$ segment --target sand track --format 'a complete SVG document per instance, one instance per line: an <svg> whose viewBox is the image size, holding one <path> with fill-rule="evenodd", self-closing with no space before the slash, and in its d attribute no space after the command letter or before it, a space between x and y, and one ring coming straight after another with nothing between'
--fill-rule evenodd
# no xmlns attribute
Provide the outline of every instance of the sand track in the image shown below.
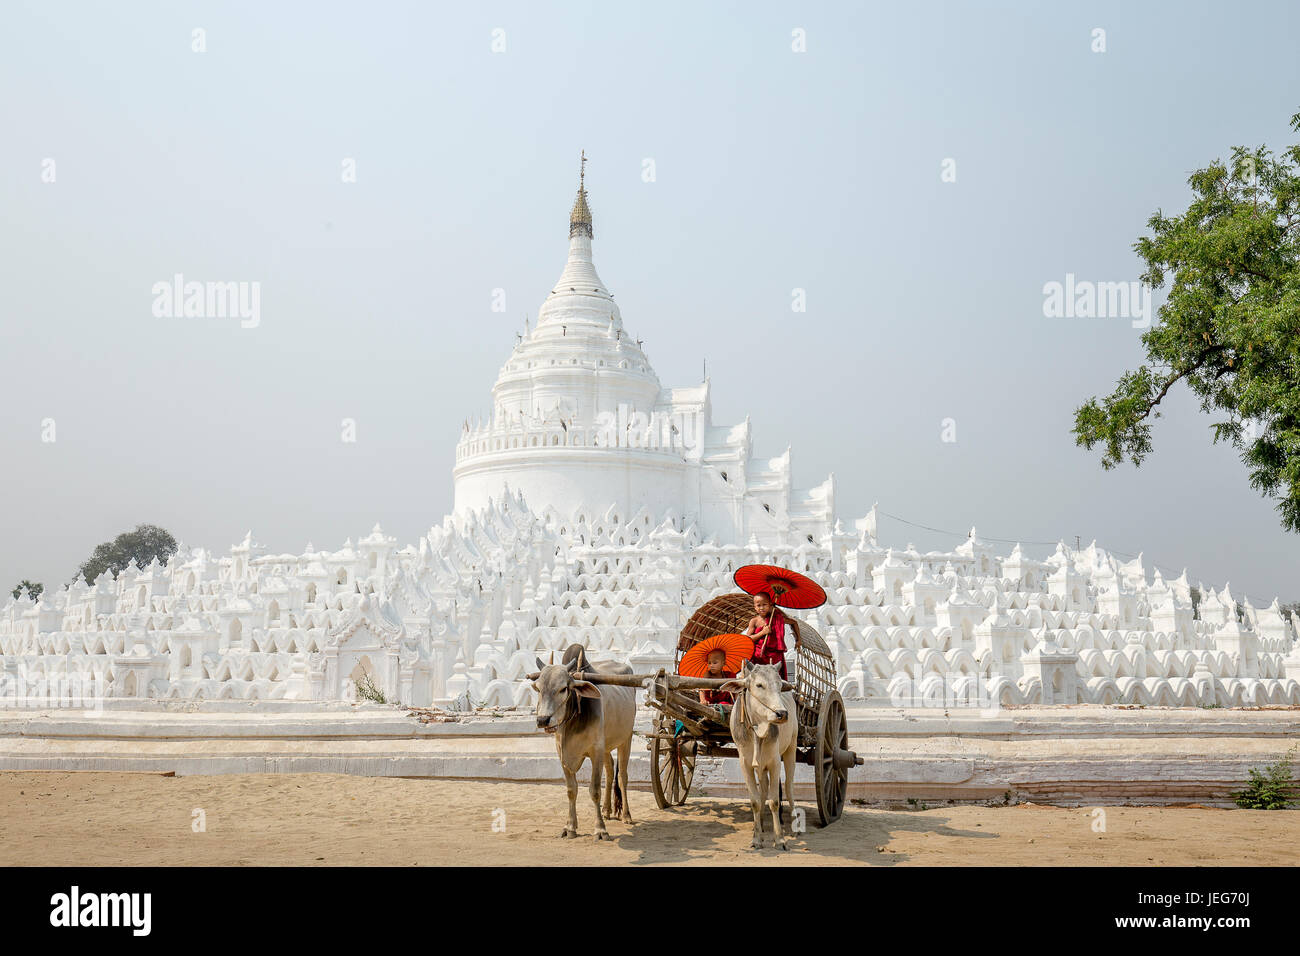
<svg viewBox="0 0 1300 956"><path fill-rule="evenodd" d="M1088 808L951 806L920 811L849 808L841 822L827 829L817 828L815 807L803 803L811 828L792 841L790 851L749 851L750 813L747 802L729 798L693 798L681 809L660 812L646 791L630 794L635 824L610 823L611 843L593 841L593 814L584 787L579 790L579 840L557 839L565 818L565 792L557 784L390 778L324 774L264 774L168 777L150 774L36 771L0 773L0 865L541 865L749 863L757 857L776 865L1255 865L1294 865L1300 861L1300 813L1180 808L1107 807L1104 832L1095 832L1093 811ZM203 809L206 832L193 831L194 810Z"/></svg>

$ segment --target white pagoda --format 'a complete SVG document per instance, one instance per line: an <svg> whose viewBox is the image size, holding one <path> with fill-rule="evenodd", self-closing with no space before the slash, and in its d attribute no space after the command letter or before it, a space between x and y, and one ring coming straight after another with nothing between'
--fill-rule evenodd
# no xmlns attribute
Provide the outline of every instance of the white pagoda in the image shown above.
<svg viewBox="0 0 1300 956"><path fill-rule="evenodd" d="M627 516L642 508L657 516L672 514L717 539L777 546L796 541L817 542L830 532L834 519L834 476L808 491L794 488L789 451L771 460L753 458L750 422L717 427L712 420L709 383L680 388L663 388L639 342L627 333L615 298L596 272L592 257L593 225L583 172L570 216L568 259L541 307L534 327L521 338L504 365L492 390L493 408L489 420L465 429L455 451L455 513L462 516L482 509L512 488L533 506L565 516L614 512Z"/></svg>
<svg viewBox="0 0 1300 956"><path fill-rule="evenodd" d="M347 700L360 695L413 705L529 706L533 691L522 677L540 656L581 642L593 659L616 657L645 668L670 663L678 632L693 610L733 588L733 570L752 561L778 564L811 575L827 590L829 604L807 615L835 655L839 689L850 701L906 706L1115 703L1185 706L1300 705L1300 659L1293 622L1276 601L1260 610L1246 597L1146 572L1141 556L1125 563L1095 544L1032 559L1018 545L1003 557L972 531L950 550L925 553L878 543L874 508L849 531L835 518L833 479L806 491L794 488L789 451L773 460L754 459L750 425L714 426L708 384L665 390L592 263L593 226L584 171L569 219L569 258L536 319L500 370L488 419L465 428L455 449L455 511L405 549L379 528L335 551L271 554L249 534L224 555L185 546L167 560L11 601L0 610L0 697L20 706L84 704L88 693L98 699Z"/></svg>

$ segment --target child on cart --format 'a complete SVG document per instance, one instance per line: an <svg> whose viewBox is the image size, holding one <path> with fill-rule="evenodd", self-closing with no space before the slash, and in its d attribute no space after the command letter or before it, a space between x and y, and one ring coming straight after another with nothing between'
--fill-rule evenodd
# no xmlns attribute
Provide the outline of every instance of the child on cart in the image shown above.
<svg viewBox="0 0 1300 956"><path fill-rule="evenodd" d="M712 688L703 688L698 691L701 703L714 707L720 713L723 723L727 723L734 700L733 694ZM707 659L708 671L707 676L712 679L728 679L736 677L736 673L725 669L726 653L722 648L717 648L709 652Z"/></svg>
<svg viewBox="0 0 1300 956"><path fill-rule="evenodd" d="M801 640L797 621L786 617L783 611L773 603L771 595L765 591L753 595L754 613L744 634L754 639L755 649L752 660L756 664L769 664L777 666L783 680L788 680L785 657L787 648L785 637L787 626L793 630L796 650L801 647Z"/></svg>

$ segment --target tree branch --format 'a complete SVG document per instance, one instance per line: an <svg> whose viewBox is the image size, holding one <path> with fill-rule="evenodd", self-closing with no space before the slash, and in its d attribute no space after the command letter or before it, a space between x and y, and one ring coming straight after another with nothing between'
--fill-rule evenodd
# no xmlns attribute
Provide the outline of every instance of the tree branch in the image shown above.
<svg viewBox="0 0 1300 956"><path fill-rule="evenodd" d="M1142 421L1152 413L1157 406L1161 403L1173 384L1196 371L1204 365L1207 358L1216 351L1221 351L1229 347L1222 344L1208 346L1201 351L1190 367L1170 376L1166 381L1156 397L1141 414L1136 417L1134 424ZM1220 372L1218 377L1225 373Z"/></svg>

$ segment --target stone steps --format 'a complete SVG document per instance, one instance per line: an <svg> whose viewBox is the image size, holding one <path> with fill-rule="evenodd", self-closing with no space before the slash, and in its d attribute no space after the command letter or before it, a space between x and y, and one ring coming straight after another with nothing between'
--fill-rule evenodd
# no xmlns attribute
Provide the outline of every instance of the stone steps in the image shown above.
<svg viewBox="0 0 1300 956"><path fill-rule="evenodd" d="M850 744L866 762L850 772L849 799L888 804L1029 800L1070 805L1199 803L1230 806L1230 792L1245 784L1248 769L1272 763L1300 733L1300 710L1032 708L991 713L888 710L850 706ZM270 714L191 705L189 710L0 712L0 770L121 771L181 774L324 772L387 776L556 781L562 779L552 740L536 732L530 715L475 716L425 725L396 707L319 705ZM696 780L711 796L746 795L734 759L701 760ZM634 741L630 778L637 790L649 788L649 758L640 738ZM798 766L796 797L812 800L811 767ZM641 714L639 730L648 727L648 714Z"/></svg>

